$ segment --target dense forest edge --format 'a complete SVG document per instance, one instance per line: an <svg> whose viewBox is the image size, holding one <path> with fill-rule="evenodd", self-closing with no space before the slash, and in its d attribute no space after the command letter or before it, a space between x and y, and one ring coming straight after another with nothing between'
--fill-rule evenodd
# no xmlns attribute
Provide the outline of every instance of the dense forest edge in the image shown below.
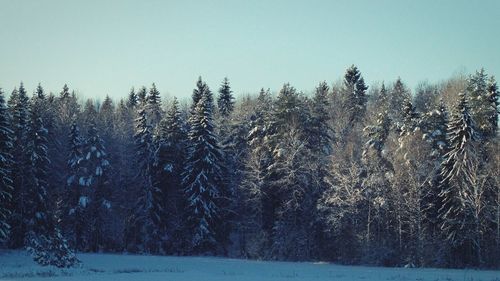
<svg viewBox="0 0 500 281"><path fill-rule="evenodd" d="M319 83L313 93L302 93L287 83L276 93L263 88L256 95L242 95L236 100L226 77L214 93L200 76L193 90L191 103L181 104L176 98L162 99L156 85L134 89L124 98L116 101L107 96L102 101L90 99L83 101L65 85L60 93L47 93L40 84L30 96L22 83L8 95L0 89L0 249L27 249L38 264L70 267L79 263L77 252L103 252L166 255L210 255L254 259L297 261L331 261L336 263L415 267L496 268L500 267L500 155L498 131L499 110L498 87L494 77L482 69L468 76L458 76L436 84L420 83L412 93L402 80L367 86L359 69L353 65L347 69L341 81L330 85L326 82Z"/></svg>

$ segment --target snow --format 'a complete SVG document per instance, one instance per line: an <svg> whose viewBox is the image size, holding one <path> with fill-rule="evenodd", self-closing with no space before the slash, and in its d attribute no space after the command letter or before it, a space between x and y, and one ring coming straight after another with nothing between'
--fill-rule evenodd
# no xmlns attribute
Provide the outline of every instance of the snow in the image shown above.
<svg viewBox="0 0 500 281"><path fill-rule="evenodd" d="M29 280L33 281L52 280L65 280L70 281L93 280L97 281L112 280L139 280L206 281L244 281L315 280L333 280L346 281L359 280L380 281L384 280L427 281L453 281L463 280L486 281L500 281L500 271L455 270L447 269L385 268L354 266L344 266L326 263L303 263L254 261L207 257L138 256L132 255L98 254L79 254L78 258L83 262L80 266L72 269L60 269L53 267L42 267L35 264L27 253L23 251L0 251L0 280Z"/></svg>

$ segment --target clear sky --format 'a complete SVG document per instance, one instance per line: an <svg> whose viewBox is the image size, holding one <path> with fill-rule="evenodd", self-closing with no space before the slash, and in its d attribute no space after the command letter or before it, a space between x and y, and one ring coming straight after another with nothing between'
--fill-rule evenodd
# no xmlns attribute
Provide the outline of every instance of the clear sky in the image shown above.
<svg viewBox="0 0 500 281"><path fill-rule="evenodd" d="M302 91L311 91L319 81L333 82L340 78L349 65L356 64L369 84L381 81L393 81L399 76L412 88L422 81L437 82L463 72L469 73L483 66L488 73L496 76L500 75L500 1L448 0L378 0L354 1L232 0L125 1L27 0L0 0L0 86L8 93L22 80L31 92L39 81L47 91L59 92L64 83L86 97L102 97L107 94L115 98L126 96L132 86L149 85L154 81L163 95L186 97L190 96L198 76L202 76L214 91L227 75L236 94L255 93L262 87L278 90L285 81Z"/></svg>

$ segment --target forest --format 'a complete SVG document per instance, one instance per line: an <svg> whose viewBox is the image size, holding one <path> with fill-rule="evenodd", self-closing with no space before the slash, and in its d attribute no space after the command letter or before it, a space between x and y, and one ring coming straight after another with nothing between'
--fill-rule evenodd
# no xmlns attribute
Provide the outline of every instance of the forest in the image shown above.
<svg viewBox="0 0 500 281"><path fill-rule="evenodd" d="M353 64L335 83L320 82L313 92L301 92L288 83L275 91L263 88L254 94L234 94L227 78L211 89L200 77L193 85L192 99L187 102L161 96L156 86L132 88L122 99L84 100L66 85L58 93L48 92L40 85L30 95L22 83L10 92L0 89L0 249L27 249L38 264L68 267L78 264L78 252L221 256L249 259L295 261L329 261L344 264L417 267L496 268L500 267L500 152L498 144L499 92L496 80L483 69L436 83L422 82L413 91L400 79L367 86L360 70Z"/></svg>

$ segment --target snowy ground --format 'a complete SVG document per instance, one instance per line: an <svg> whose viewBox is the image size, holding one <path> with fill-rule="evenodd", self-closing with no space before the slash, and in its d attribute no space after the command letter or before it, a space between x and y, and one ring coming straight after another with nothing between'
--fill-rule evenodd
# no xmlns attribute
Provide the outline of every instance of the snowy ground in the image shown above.
<svg viewBox="0 0 500 281"><path fill-rule="evenodd" d="M76 281L85 280L148 280L211 281L247 280L258 281L283 280L310 280L379 281L384 280L427 281L500 281L500 271L451 270L435 269L379 268L372 267L344 266L322 263L301 263L252 261L217 258L195 257L172 257L96 254L78 254L83 263L80 267L68 270L37 266L25 252L15 251L0 251L0 280L72 280Z"/></svg>

